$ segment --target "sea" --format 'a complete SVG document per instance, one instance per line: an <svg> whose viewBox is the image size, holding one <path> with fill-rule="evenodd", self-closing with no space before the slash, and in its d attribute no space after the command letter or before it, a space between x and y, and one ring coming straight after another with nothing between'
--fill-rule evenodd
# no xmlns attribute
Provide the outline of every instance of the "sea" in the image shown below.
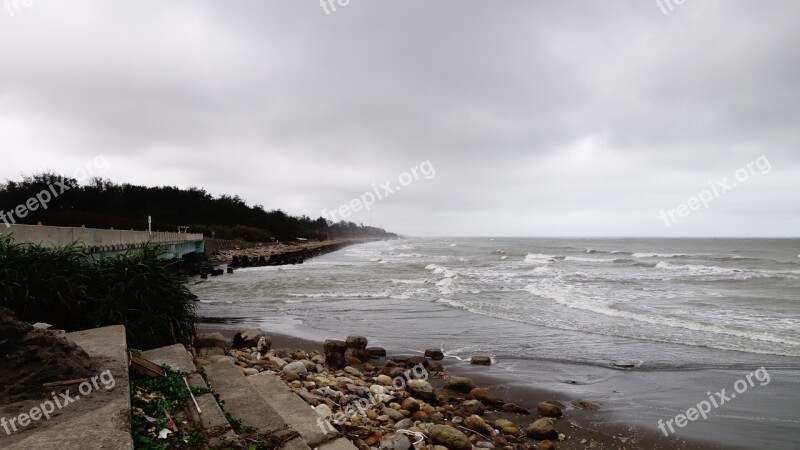
<svg viewBox="0 0 800 450"><path fill-rule="evenodd" d="M661 432L657 421L670 419L724 388L739 395L700 419L667 434L672 437L709 441L723 448L800 448L800 239L530 238L477 237L473 238L406 238L355 245L296 265L239 269L233 274L192 282L191 289L199 297L200 315L214 322L259 327L277 333L318 340L357 334L369 337L370 343L410 354L438 347L450 358L466 362L474 355L491 356L493 374L514 384L533 384L568 397L584 397L604 404L604 419L631 424ZM744 392L736 382L759 369L770 378L750 383Z"/></svg>

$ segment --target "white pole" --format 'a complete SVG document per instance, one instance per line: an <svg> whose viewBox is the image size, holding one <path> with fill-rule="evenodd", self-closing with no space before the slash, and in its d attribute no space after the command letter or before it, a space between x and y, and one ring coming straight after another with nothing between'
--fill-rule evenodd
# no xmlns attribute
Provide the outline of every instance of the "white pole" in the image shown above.
<svg viewBox="0 0 800 450"><path fill-rule="evenodd" d="M150 236L152 236L152 230L151 228L152 220L151 216L148 216L148 231Z"/></svg>

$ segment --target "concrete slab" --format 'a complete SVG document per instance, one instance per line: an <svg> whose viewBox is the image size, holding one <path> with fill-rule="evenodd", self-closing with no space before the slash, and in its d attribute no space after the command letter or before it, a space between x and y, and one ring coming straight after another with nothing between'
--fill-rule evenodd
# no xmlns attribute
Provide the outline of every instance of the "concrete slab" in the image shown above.
<svg viewBox="0 0 800 450"><path fill-rule="evenodd" d="M123 450L134 449L130 431L130 400L125 331L124 326L112 326L66 334L65 337L79 345L96 360L98 367L97 387L85 385L83 392L78 385L64 390L74 401L57 410L48 421L45 417L9 435L0 429L0 448L27 450L96 449ZM10 418L52 399L43 398L38 400L0 407L0 417Z"/></svg>
<svg viewBox="0 0 800 450"><path fill-rule="evenodd" d="M249 383L244 375L232 364L222 362L208 365L204 369L210 386L223 402L222 408L235 419L240 420L243 426L255 429L257 434L267 434L282 435L294 431L287 423L264 399L261 395L254 395L254 387ZM283 445L284 450L311 450L308 446L303 443L299 437Z"/></svg>
<svg viewBox="0 0 800 450"><path fill-rule="evenodd" d="M319 416L308 404L297 395L276 375L264 372L246 378L256 392L261 395L264 399L294 430L298 432L306 443L311 447L315 447L322 443L336 438L340 436L339 432L323 430L320 426Z"/></svg>
<svg viewBox="0 0 800 450"><path fill-rule="evenodd" d="M172 369L190 373L196 370L193 359L182 344L176 344L170 346L144 351L142 356L160 366L166 364Z"/></svg>

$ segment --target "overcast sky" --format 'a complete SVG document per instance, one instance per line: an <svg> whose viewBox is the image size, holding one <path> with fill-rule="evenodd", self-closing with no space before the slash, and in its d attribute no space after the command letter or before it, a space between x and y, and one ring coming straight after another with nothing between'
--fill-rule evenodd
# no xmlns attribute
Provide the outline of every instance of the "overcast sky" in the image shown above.
<svg viewBox="0 0 800 450"><path fill-rule="evenodd" d="M238 194L249 203L317 217L378 188L388 180L396 188L403 173L429 160L436 176L421 176L372 205L372 223L403 234L435 236L799 236L800 218L800 1L691 0L659 6L655 0L603 1L354 1L325 9L315 0L161 2L6 0L0 15L0 180L49 169L70 175L102 154L109 166L101 175L116 182L202 187L213 194ZM361 210L348 219L369 224L371 213ZM713 195L706 208L688 199ZM746 170L747 178L736 182L737 169Z"/></svg>

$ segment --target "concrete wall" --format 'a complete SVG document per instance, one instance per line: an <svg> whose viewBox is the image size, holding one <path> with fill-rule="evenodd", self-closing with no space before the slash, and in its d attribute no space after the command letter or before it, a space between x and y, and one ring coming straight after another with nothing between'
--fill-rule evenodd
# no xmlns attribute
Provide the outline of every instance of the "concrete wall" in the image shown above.
<svg viewBox="0 0 800 450"><path fill-rule="evenodd" d="M121 252L138 247L148 242L163 245L168 251L167 257L180 258L183 254L195 252L204 252L203 234L198 234L171 232L153 232L152 236L148 231L112 230L71 227L60 227L29 225L12 225L8 227L0 223L0 235L6 235L11 234L15 242L40 244L49 247L59 247L78 242L83 244L87 252L109 255Z"/></svg>

